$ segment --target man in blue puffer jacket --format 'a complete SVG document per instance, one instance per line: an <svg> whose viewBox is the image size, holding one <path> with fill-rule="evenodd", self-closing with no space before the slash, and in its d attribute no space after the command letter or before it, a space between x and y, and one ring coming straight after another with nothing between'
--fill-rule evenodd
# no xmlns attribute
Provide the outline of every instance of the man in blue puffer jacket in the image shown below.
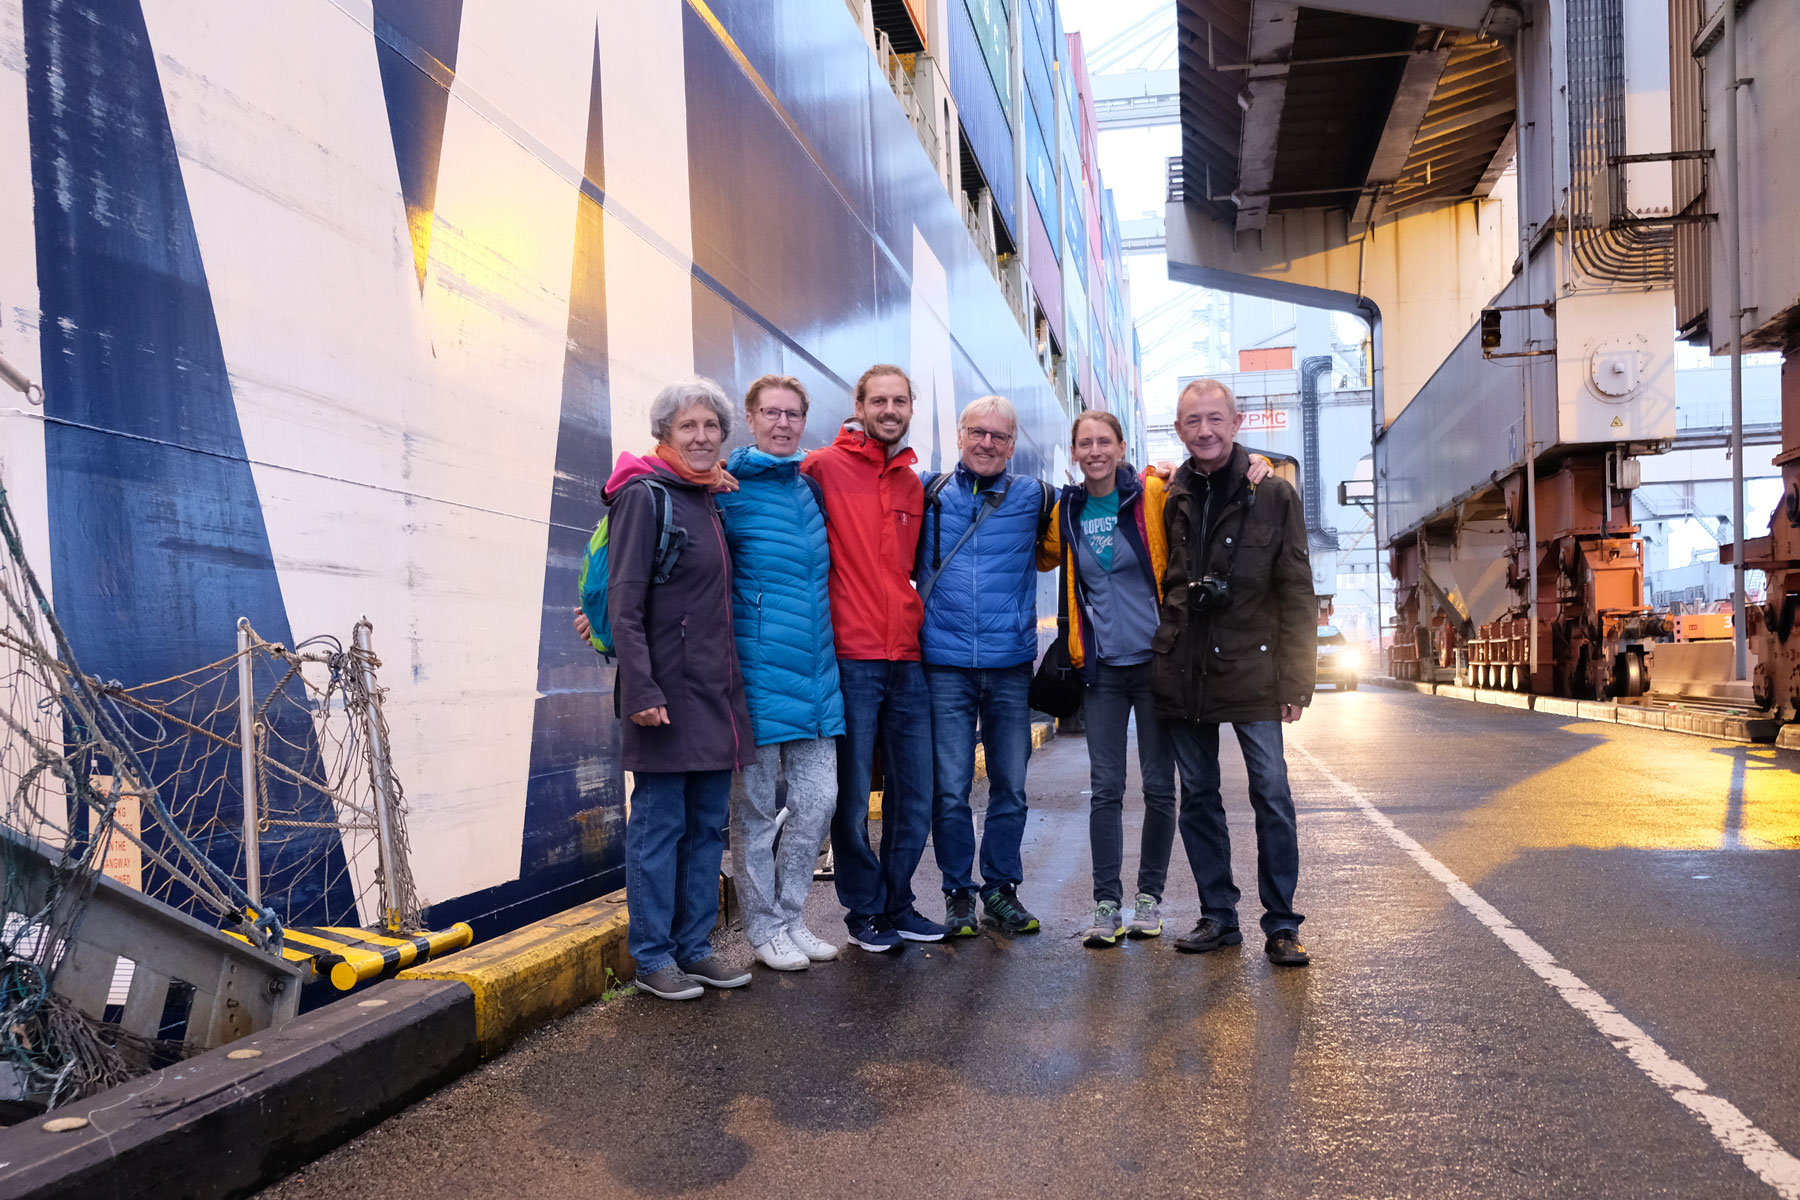
<svg viewBox="0 0 1800 1200"><path fill-rule="evenodd" d="M825 519L812 482L799 473L808 399L798 379L765 374L749 387L744 404L755 445L734 451L727 468L739 487L717 495L732 559L732 602L736 641L756 746L756 760L735 778L731 806L731 838L736 883L748 937L758 960L776 970L797 970L836 956L838 948L813 934L803 922L803 906L812 884L817 856L830 827L837 801L836 738L846 730L828 595L829 559ZM788 816L776 854L776 779L786 770Z"/></svg>
<svg viewBox="0 0 1800 1200"><path fill-rule="evenodd" d="M927 503L920 539L918 581L925 602L921 646L933 717L934 765L933 842L946 896L947 923L951 936L974 936L977 890L987 920L1009 934L1038 932L1039 922L1017 898L1022 876L1021 843L1027 812L1025 777L1031 749L1031 721L1028 696L1036 653L1036 553L1051 492L1041 481L1007 472L1017 430L1017 413L1006 398L988 395L970 403L960 416L958 438L961 461L948 476L925 478ZM979 851L981 883L975 883L976 843L970 802L978 722L989 783L987 817Z"/></svg>

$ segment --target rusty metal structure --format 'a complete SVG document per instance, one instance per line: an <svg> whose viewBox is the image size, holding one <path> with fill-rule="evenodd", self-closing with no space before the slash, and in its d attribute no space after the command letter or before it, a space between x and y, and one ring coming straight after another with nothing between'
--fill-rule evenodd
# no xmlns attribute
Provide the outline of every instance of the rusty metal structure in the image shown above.
<svg viewBox="0 0 1800 1200"><path fill-rule="evenodd" d="M1323 0L1309 5L1258 0L1182 0L1183 142L1182 188L1168 209L1172 277L1360 313L1371 323L1376 354L1375 489L1379 536L1388 547L1398 609L1389 666L1393 674L1592 698L1646 693L1650 645L1671 626L1644 602L1644 549L1631 507L1642 455L1664 452L1676 438L1672 314L1678 238L1709 218L1703 207L1676 212L1675 169L1689 185L1701 162L1671 137L1669 15L1659 7L1614 0L1452 0L1427 7L1401 0Z"/></svg>
<svg viewBox="0 0 1800 1200"><path fill-rule="evenodd" d="M1748 672L1755 701L1790 723L1800 716L1800 637L1794 634L1800 606L1800 251L1793 233L1800 197L1800 169L1792 152L1793 131L1800 120L1800 84L1782 54L1800 35L1800 13L1793 4L1670 0L1672 113L1677 131L1697 145L1696 161L1677 172L1677 198L1686 213L1718 212L1721 219L1678 229L1676 275L1677 323L1682 335L1734 358L1734 407L1741 409L1741 354L1747 351L1781 352L1781 446L1772 463L1782 471L1783 499L1767 517L1767 534L1748 538L1743 513L1736 514L1737 537L1721 560L1735 562ZM1766 601L1759 605L1745 605L1743 581L1746 571L1764 572Z"/></svg>

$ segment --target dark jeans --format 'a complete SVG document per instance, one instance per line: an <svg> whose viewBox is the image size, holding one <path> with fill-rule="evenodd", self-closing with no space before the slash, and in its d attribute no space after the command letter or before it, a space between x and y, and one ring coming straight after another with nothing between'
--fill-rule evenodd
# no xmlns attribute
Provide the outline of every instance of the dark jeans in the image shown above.
<svg viewBox="0 0 1800 1200"><path fill-rule="evenodd" d="M1028 697L1033 665L1026 663L1006 668L965 668L926 664L924 672L932 706L934 759L933 844L945 891L975 888L976 841L970 804L978 723L989 785L986 818L980 845L982 893L1022 883L1021 843L1028 811L1025 782L1031 747L1031 719Z"/></svg>
<svg viewBox="0 0 1800 1200"><path fill-rule="evenodd" d="M717 922L720 891L720 872L732 772L722 770L679 773L635 772L626 837L628 948L642 976L674 963L690 965L713 956L709 935Z"/></svg>
<svg viewBox="0 0 1800 1200"><path fill-rule="evenodd" d="M1220 788L1219 725L1172 720L1166 724L1181 777L1180 832L1199 889L1203 917L1212 917L1229 928L1237 925L1236 905L1240 894L1232 878L1230 842ZM1297 930L1303 917L1292 909L1299 862L1295 813L1283 753L1283 726L1278 720L1233 725L1245 762L1257 837L1258 889L1264 912L1260 923L1266 935L1280 929Z"/></svg>
<svg viewBox="0 0 1800 1200"><path fill-rule="evenodd" d="M1100 663L1084 693L1083 712L1090 767L1090 834L1095 900L1124 904L1121 877L1123 854L1123 796L1127 778L1127 743L1129 722L1135 712L1145 814L1141 838L1137 891L1162 900L1177 822L1174 759L1167 732L1155 714L1151 686L1151 663L1117 668Z"/></svg>
<svg viewBox="0 0 1800 1200"><path fill-rule="evenodd" d="M838 744L838 800L831 831L838 898L851 919L902 913L914 904L911 879L923 855L931 820L931 708L920 663L909 661L839 659L846 731ZM874 752L879 743L883 767L882 831L879 858L869 843L867 820Z"/></svg>

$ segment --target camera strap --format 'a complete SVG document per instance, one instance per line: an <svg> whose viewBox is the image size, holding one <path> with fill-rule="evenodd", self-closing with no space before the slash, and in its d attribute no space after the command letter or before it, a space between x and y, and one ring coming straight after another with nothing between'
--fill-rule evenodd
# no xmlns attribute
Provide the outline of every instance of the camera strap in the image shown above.
<svg viewBox="0 0 1800 1200"><path fill-rule="evenodd" d="M1229 582L1235 567L1235 562L1243 537L1244 528L1255 499L1255 485L1246 482L1247 497L1240 515L1237 537L1230 544L1220 576ZM1188 562L1188 581L1190 585L1199 581L1205 573L1197 572L1194 557L1194 538L1189 536L1185 549ZM1200 541L1203 547L1208 544L1207 513L1212 498L1209 484L1208 500L1202 507L1198 524ZM1188 497L1191 514L1192 496L1190 491Z"/></svg>

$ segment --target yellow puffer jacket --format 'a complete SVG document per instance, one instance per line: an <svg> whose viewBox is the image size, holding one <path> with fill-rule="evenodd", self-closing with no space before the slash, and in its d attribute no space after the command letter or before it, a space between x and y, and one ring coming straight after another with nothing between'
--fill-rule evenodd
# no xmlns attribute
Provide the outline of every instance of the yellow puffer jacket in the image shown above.
<svg viewBox="0 0 1800 1200"><path fill-rule="evenodd" d="M1127 538L1141 563L1148 563L1159 608L1168 558L1167 532L1164 521L1165 482L1155 474L1138 475L1122 465L1117 473L1120 502L1119 535ZM1083 484L1072 484L1061 489L1048 532L1039 547L1037 568L1046 572L1066 565L1070 627L1069 650L1072 666L1085 672L1088 619L1078 600L1079 556L1068 552L1087 493Z"/></svg>

